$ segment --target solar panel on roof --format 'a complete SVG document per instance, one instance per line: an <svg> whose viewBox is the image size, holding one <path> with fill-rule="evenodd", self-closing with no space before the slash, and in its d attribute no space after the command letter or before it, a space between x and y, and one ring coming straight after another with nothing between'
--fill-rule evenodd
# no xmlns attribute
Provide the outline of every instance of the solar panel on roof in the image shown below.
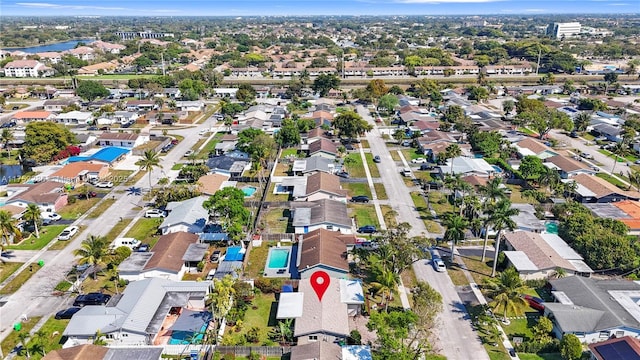
<svg viewBox="0 0 640 360"><path fill-rule="evenodd" d="M640 360L640 355L625 341L619 341L613 343L601 345L596 347L596 350L601 356L604 360Z"/></svg>

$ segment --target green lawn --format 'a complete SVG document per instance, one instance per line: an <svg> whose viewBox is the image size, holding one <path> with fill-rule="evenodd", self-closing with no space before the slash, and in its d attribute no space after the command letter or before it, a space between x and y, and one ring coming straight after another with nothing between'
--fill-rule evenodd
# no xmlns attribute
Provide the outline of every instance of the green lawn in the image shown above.
<svg viewBox="0 0 640 360"><path fill-rule="evenodd" d="M548 353L538 354L522 353L518 353L519 358L522 360L563 360L563 358L560 353Z"/></svg>
<svg viewBox="0 0 640 360"><path fill-rule="evenodd" d="M177 163L172 166L171 170L179 170L186 164L182 163Z"/></svg>
<svg viewBox="0 0 640 360"><path fill-rule="evenodd" d="M110 176L107 178L111 181L116 185L121 183L127 180L128 178L134 172L131 170L110 170Z"/></svg>
<svg viewBox="0 0 640 360"><path fill-rule="evenodd" d="M379 170L377 164L373 161L373 157L374 155L370 153L365 153L365 157L367 162L367 165L370 171L371 177L374 178L379 178L380 176Z"/></svg>
<svg viewBox="0 0 640 360"><path fill-rule="evenodd" d="M345 157L345 165L348 172L351 178L365 178L366 176L361 156L359 152L351 153Z"/></svg>
<svg viewBox="0 0 640 360"><path fill-rule="evenodd" d="M37 250L41 249L61 233L63 229L67 227L67 225L51 225L40 228L40 238L36 238L34 233L30 239L24 239L21 243L14 245L7 246L7 249L20 250Z"/></svg>
<svg viewBox="0 0 640 360"><path fill-rule="evenodd" d="M431 207L439 216L447 212L453 211L453 206L449 203L446 195L441 192L437 191L429 191L428 195Z"/></svg>
<svg viewBox="0 0 640 360"><path fill-rule="evenodd" d="M264 226L267 232L272 233L286 233L288 230L293 230L288 228L291 211L290 209L276 208L268 209L266 213L262 215L260 222L260 226Z"/></svg>
<svg viewBox="0 0 640 360"><path fill-rule="evenodd" d="M596 174L596 176L606 180L612 184L617 186L622 189L626 190L628 186L612 176L608 174L603 172L600 172Z"/></svg>
<svg viewBox="0 0 640 360"><path fill-rule="evenodd" d="M127 180L123 185L127 186L131 186L136 184L139 180L147 174L147 172L145 171L140 170L132 177Z"/></svg>
<svg viewBox="0 0 640 360"><path fill-rule="evenodd" d="M97 203L100 199L96 197L90 199L82 200L78 200L77 199L75 203L66 205L58 212L63 219L70 220L74 220L78 218L86 212ZM68 196L73 196L72 194Z"/></svg>
<svg viewBox="0 0 640 360"><path fill-rule="evenodd" d="M115 199L116 198L112 197L111 198L107 198L102 201L87 217L90 218L95 218L99 217L103 213L110 207L115 203Z"/></svg>
<svg viewBox="0 0 640 360"><path fill-rule="evenodd" d="M216 133L214 136L204 147L197 155L197 159L208 159L209 155L210 152L214 151L215 147L220 141L220 140L224 134L222 133Z"/></svg>
<svg viewBox="0 0 640 360"><path fill-rule="evenodd" d="M261 277L265 266L268 253L269 247L267 242L263 242L262 246L258 247L252 247L249 253L249 255L246 269L245 270L248 278L254 278Z"/></svg>
<svg viewBox="0 0 640 360"><path fill-rule="evenodd" d="M19 268L25 263L15 262L3 262L5 263L0 263L0 283L4 281L10 276Z"/></svg>
<svg viewBox="0 0 640 360"><path fill-rule="evenodd" d="M129 218L120 218L122 219L118 222L116 224L105 236L106 240L110 242L114 240L124 229L133 219Z"/></svg>
<svg viewBox="0 0 640 360"><path fill-rule="evenodd" d="M354 196L363 195L367 196L371 199L371 192L368 183L342 183L341 185L343 189L348 190L349 196Z"/></svg>
<svg viewBox="0 0 640 360"><path fill-rule="evenodd" d="M243 339L246 332L253 327L259 328L260 339L259 344L261 344L269 342L268 335L271 328L276 325L275 313L277 306L274 294L264 294L260 293L255 296L245 315L241 330L238 332L231 332L231 327L227 327L227 334L228 334L237 339Z"/></svg>
<svg viewBox="0 0 640 360"><path fill-rule="evenodd" d="M377 218L376 213L372 205L364 204L350 204L348 206L351 211L351 216L355 218L355 222L357 227L368 225L373 225L379 228L379 223Z"/></svg>
<svg viewBox="0 0 640 360"><path fill-rule="evenodd" d="M397 225L397 211L393 210L391 206L387 205L380 205L383 216L384 219L387 226L388 229Z"/></svg>
<svg viewBox="0 0 640 360"><path fill-rule="evenodd" d="M265 201L269 202L273 202L288 201L289 199L289 194L275 194L273 193L275 189L275 183L271 183L266 195L265 200Z"/></svg>
<svg viewBox="0 0 640 360"><path fill-rule="evenodd" d="M18 290L24 283L30 279L30 277L34 275L40 268L40 265L34 264L26 268L22 271L1 289L0 290L0 294L5 295L11 294Z"/></svg>
<svg viewBox="0 0 640 360"><path fill-rule="evenodd" d="M411 160L418 158L424 158L425 156L424 154L420 153L415 149L411 148L406 148L402 150L403 155L408 163L411 163Z"/></svg>
<svg viewBox="0 0 640 360"><path fill-rule="evenodd" d="M131 237L140 240L142 243L146 243L153 247L160 237L156 234L159 226L162 222L162 218L140 218L126 234L125 237Z"/></svg>
<svg viewBox="0 0 640 360"><path fill-rule="evenodd" d="M416 192L411 192L411 196L415 206L425 224L427 231L432 232L440 232L440 227L437 222L434 221L430 211L427 207L426 202L424 198L420 193Z"/></svg>
<svg viewBox="0 0 640 360"><path fill-rule="evenodd" d="M11 331L7 336L1 343L2 351L4 355L8 355L20 342L18 336L21 333L27 333L40 321L41 317L29 317L27 321L22 323L22 327L20 331Z"/></svg>
<svg viewBox="0 0 640 360"><path fill-rule="evenodd" d="M388 198L385 187L383 183L374 183L374 188L378 199L381 200L388 200Z"/></svg>
<svg viewBox="0 0 640 360"><path fill-rule="evenodd" d="M532 204L534 205L539 203L537 200L528 198L524 198L522 195L522 187L518 185L506 185L511 191L510 199L512 203L527 203Z"/></svg>
<svg viewBox="0 0 640 360"><path fill-rule="evenodd" d="M588 141L592 141L595 140L595 136L594 136L587 132L583 132L585 133L581 133L580 136L584 139Z"/></svg>
<svg viewBox="0 0 640 360"><path fill-rule="evenodd" d="M638 160L638 157L634 156L633 154L629 154L624 157L625 158L618 156L614 155L613 153L607 150L603 149L600 149L597 151L607 156L612 158L616 158L618 162L624 162L628 160L629 161L633 163L637 160Z"/></svg>
<svg viewBox="0 0 640 360"><path fill-rule="evenodd" d="M294 148L288 148L282 150L280 158L283 159L284 159L290 156L296 156L298 151L298 149Z"/></svg>
<svg viewBox="0 0 640 360"><path fill-rule="evenodd" d="M56 320L52 317L47 320L39 331L41 331L45 337L42 341L36 338L30 339L27 345L28 348L32 347L35 342L40 341L44 346L45 353L49 353L51 351L62 348L62 344L60 342L63 333L70 320ZM42 354L31 351L30 352L31 357L28 359L37 360L43 358ZM26 359L26 356L16 356L15 359Z"/></svg>
<svg viewBox="0 0 640 360"><path fill-rule="evenodd" d="M510 338L515 336L520 337L527 339L533 339L532 327L536 324L536 320L532 318L528 318L524 319L510 319L510 325L501 324L504 330ZM497 317L501 318L503 314L496 314Z"/></svg>

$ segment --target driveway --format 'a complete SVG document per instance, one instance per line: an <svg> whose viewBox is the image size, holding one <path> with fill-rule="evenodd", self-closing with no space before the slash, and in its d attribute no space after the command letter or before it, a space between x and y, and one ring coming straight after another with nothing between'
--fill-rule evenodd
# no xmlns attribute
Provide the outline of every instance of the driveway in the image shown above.
<svg viewBox="0 0 640 360"><path fill-rule="evenodd" d="M438 319L434 333L437 339L433 346L436 351L443 354L450 360L488 360L489 358L476 333L472 329L469 316L454 286L447 273L436 273L428 263L425 259L416 262L413 266L417 279L428 283L443 296L444 308ZM410 236L430 236L430 235L415 208L409 192L400 173L400 166L392 159L389 151L376 126L366 135L372 154L379 155L381 159L378 169L392 208L398 213L397 219L411 224ZM357 113L371 124L376 125L365 106L357 105Z"/></svg>
<svg viewBox="0 0 640 360"><path fill-rule="evenodd" d="M72 253L89 235L105 235L120 221L121 217L132 217L141 211L133 208L146 204L140 195L117 194L111 193L118 197L113 205L96 219L90 219L86 217L90 210L78 219L74 224L85 226L85 230L77 235L63 250L55 251L37 251L29 261L34 262L44 258L46 264L13 294L6 296L7 302L0 311L0 340L4 340L11 331L13 324L19 322L22 314L26 314L30 317L37 316L48 317L66 305L68 301L68 296L56 296L52 295L54 288L65 276L71 269L76 260ZM169 170L198 139L198 132L213 125L214 121L210 119L195 127L172 131L185 137L172 151L164 156L161 161L162 169L157 169L151 172L151 180L153 184L157 183L158 179L163 176L163 169ZM149 176L144 176L133 186L139 188L149 188Z"/></svg>

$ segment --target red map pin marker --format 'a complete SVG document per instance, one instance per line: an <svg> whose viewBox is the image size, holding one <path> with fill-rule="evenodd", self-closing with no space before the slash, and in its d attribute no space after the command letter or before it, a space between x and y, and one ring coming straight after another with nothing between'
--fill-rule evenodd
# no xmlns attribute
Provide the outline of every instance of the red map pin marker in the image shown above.
<svg viewBox="0 0 640 360"><path fill-rule="evenodd" d="M311 282L311 285L319 300L322 301L322 298L328 287L330 283L330 277L326 272L322 271L317 271L312 274L310 278Z"/></svg>

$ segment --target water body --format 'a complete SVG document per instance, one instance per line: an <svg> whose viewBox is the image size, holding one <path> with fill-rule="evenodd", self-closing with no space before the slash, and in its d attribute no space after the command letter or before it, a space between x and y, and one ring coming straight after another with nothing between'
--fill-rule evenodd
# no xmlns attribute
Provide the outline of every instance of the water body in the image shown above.
<svg viewBox="0 0 640 360"><path fill-rule="evenodd" d="M24 172L24 168L20 165L0 165L0 185L4 185L8 184L11 179L15 179L21 177Z"/></svg>
<svg viewBox="0 0 640 360"><path fill-rule="evenodd" d="M82 42L88 44L96 41L92 39L81 39L79 40L74 40L63 42L46 45L36 46L32 47L18 48L8 48L2 50L15 51L23 51L29 53L52 52L60 52L68 50L75 48L78 43Z"/></svg>

